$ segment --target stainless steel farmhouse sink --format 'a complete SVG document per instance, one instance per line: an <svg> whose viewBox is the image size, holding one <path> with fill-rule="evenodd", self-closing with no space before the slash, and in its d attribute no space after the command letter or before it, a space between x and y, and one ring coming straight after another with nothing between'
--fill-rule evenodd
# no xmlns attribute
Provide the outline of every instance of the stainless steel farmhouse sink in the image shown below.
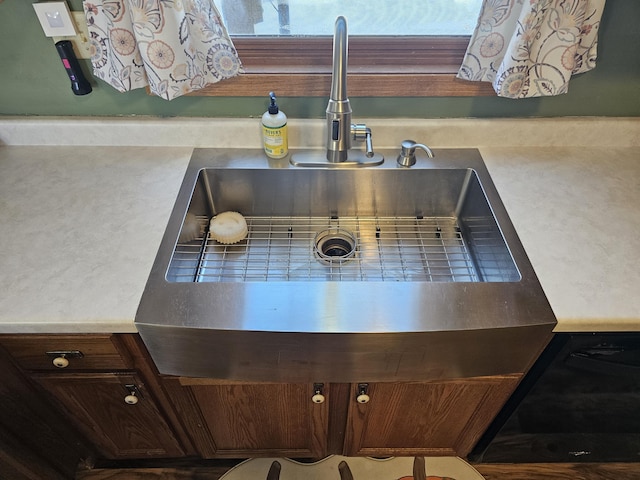
<svg viewBox="0 0 640 480"><path fill-rule="evenodd" d="M400 168L391 162L372 168L297 168L284 161L267 160L259 151L195 149L136 315L136 325L162 373L253 381L388 381L523 372L548 340L556 321L477 149L441 150L412 168ZM248 236L235 244L224 245L208 237L209 219L225 211L241 212L248 224Z"/></svg>

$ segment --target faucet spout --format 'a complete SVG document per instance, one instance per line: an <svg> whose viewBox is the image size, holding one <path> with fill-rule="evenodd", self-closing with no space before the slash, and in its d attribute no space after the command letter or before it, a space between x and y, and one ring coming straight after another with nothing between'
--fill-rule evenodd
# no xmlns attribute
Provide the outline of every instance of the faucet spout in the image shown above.
<svg viewBox="0 0 640 480"><path fill-rule="evenodd" d="M347 75L348 53L348 40L346 19L341 15L336 19L335 26L335 30L333 44L333 55L332 78L330 101L331 100L339 102L348 101L347 94Z"/></svg>
<svg viewBox="0 0 640 480"><path fill-rule="evenodd" d="M336 18L333 45L333 59L331 93L326 112L327 126L327 161L334 163L347 161L348 151L351 147L351 109L347 94L348 37L346 19L342 16Z"/></svg>

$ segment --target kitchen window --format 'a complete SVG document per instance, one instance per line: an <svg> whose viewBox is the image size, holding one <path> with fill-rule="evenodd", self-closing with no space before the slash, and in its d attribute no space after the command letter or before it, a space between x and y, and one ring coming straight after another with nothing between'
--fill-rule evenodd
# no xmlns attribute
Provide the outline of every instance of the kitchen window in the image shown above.
<svg viewBox="0 0 640 480"><path fill-rule="evenodd" d="M280 96L327 96L330 87L333 24L337 15L343 15L348 19L349 37L349 96L474 96L495 94L490 85L455 79L477 19L482 0L431 0L427 2L412 0L363 0L345 2L338 0L215 0L244 65L246 74L206 88L198 94L221 96L262 96L266 85L277 85Z"/></svg>

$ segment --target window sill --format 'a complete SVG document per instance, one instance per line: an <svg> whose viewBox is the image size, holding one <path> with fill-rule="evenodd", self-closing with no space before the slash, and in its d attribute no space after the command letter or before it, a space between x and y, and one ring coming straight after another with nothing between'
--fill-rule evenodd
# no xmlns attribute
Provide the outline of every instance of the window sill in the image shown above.
<svg viewBox="0 0 640 480"><path fill-rule="evenodd" d="M403 38L354 37L349 44L348 92L350 97L433 97L470 96L495 96L492 86L486 83L464 81L455 77L465 52L470 37ZM326 37L297 39L283 38L258 39L252 38L235 38L234 42L245 69L244 75L211 85L190 95L209 96L264 96L265 89L277 87L279 96L325 97L329 95L331 81L332 39Z"/></svg>
<svg viewBox="0 0 640 480"><path fill-rule="evenodd" d="M441 97L464 96L496 96L493 88L488 83L469 82L455 78L455 74L356 74L348 76L348 91L350 97ZM329 97L331 74L300 74L296 73L286 74L247 74L208 86L190 95L209 96L263 96L266 88L274 88L268 86L277 86L279 96L308 97Z"/></svg>

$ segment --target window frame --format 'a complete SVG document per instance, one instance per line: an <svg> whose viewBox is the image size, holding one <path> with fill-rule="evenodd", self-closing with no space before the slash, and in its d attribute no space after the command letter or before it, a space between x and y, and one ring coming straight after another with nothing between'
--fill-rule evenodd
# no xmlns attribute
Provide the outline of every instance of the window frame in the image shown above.
<svg viewBox="0 0 640 480"><path fill-rule="evenodd" d="M471 82L455 78L464 56L470 36L398 37L377 37L351 36L349 40L348 88L350 97L420 97L443 96L485 96L496 95L491 86L484 82ZM329 94L331 78L332 48L332 37L232 37L246 74L205 87L194 95L215 96L263 96L265 85L278 85L279 96L325 97Z"/></svg>

